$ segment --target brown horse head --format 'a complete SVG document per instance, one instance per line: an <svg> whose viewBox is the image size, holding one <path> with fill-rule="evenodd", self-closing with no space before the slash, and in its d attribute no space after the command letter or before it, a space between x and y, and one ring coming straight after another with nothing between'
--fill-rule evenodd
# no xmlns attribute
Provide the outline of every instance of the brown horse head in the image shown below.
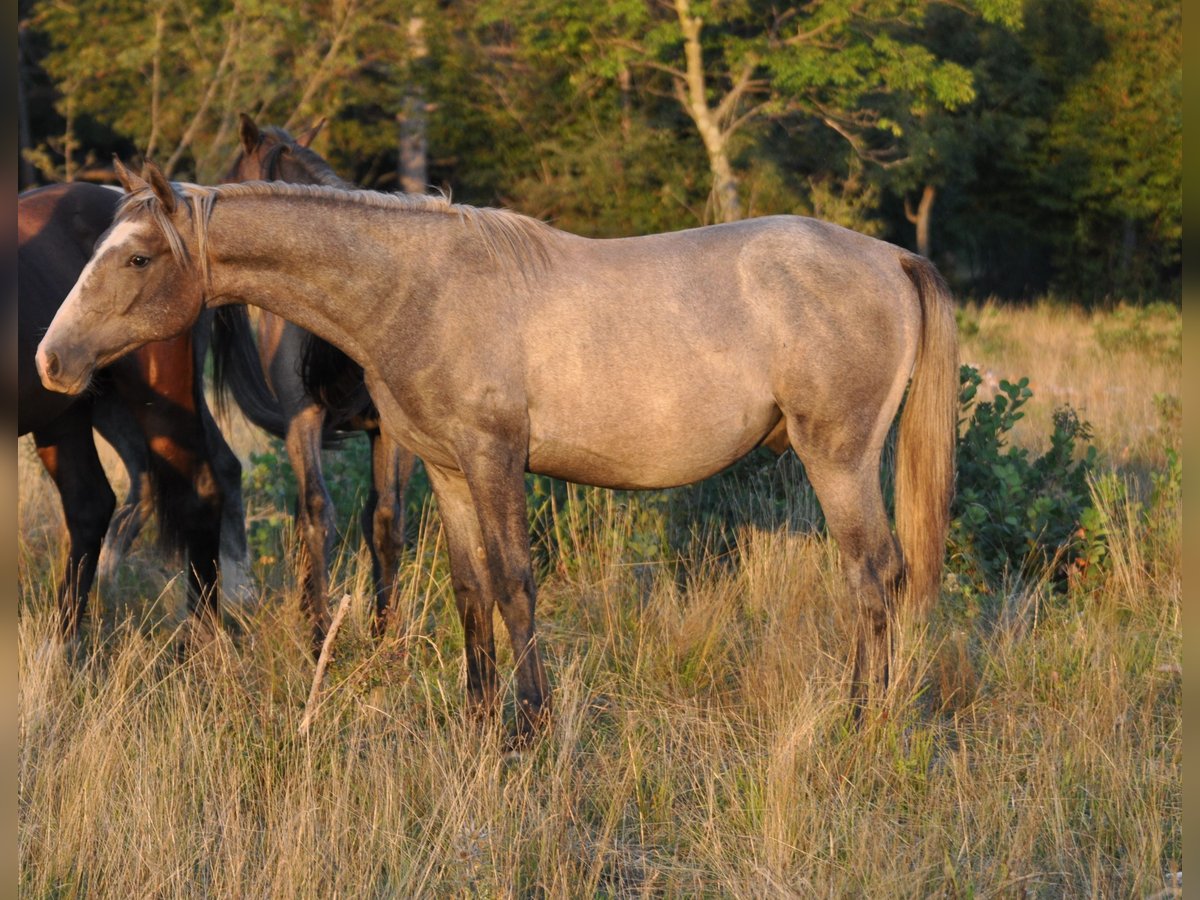
<svg viewBox="0 0 1200 900"><path fill-rule="evenodd" d="M270 126L261 129L250 116L243 112L240 116L239 134L241 150L222 182L271 181L326 184L333 186L346 186L322 158L308 148L327 122L323 117L296 138L282 128Z"/></svg>
<svg viewBox="0 0 1200 900"><path fill-rule="evenodd" d="M193 236L193 220L205 214L198 201L189 203L153 164L147 164L142 177L134 176L117 161L116 171L127 192L111 228L98 241L96 250L44 335L36 355L37 369L44 385L51 390L74 394L85 390L94 370L151 341L167 339L180 334L197 320L203 304L205 250Z"/></svg>

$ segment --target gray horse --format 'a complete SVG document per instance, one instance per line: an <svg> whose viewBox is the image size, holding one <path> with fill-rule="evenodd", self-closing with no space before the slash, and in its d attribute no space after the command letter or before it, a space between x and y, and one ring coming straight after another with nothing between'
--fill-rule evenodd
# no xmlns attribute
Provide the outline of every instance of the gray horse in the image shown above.
<svg viewBox="0 0 1200 900"><path fill-rule="evenodd" d="M385 431L425 460L447 536L455 595L465 631L469 700L473 709L489 714L498 702L491 613L498 604L511 640L517 670L518 738L532 733L550 706L534 629L535 598L523 480L526 471L613 488L659 488L703 480L763 444L793 447L806 467L861 611L851 693L886 686L890 617L897 599L922 608L938 596L952 489L958 362L952 300L931 263L897 247L818 220L781 216L628 239L587 240L511 212L473 208L430 197L259 183L210 188L171 184L151 165L141 179L122 172L129 197L43 339L36 358L44 384L59 391L81 391L95 369L142 344L182 332L207 305L246 303L267 309L330 341L362 366ZM897 451L897 541L889 526L880 485L881 451L911 376Z"/></svg>

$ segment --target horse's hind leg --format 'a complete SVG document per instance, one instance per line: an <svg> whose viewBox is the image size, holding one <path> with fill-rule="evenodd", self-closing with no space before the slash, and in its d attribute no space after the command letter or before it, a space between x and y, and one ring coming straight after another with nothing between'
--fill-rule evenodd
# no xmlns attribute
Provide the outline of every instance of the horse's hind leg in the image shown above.
<svg viewBox="0 0 1200 900"><path fill-rule="evenodd" d="M879 473L879 452L865 454L851 466L825 460L802 457L833 538L837 541L850 590L858 604L858 616L852 693L857 715L865 698L872 689L882 690L888 683L889 627L903 571L902 558L896 541L890 530L881 492Z"/></svg>
<svg viewBox="0 0 1200 900"><path fill-rule="evenodd" d="M59 628L63 637L72 637L78 630L94 578L101 544L117 501L103 470L93 438L89 411L85 409L69 412L70 422L60 422L52 432L34 432L38 454L59 492L67 525L70 543L66 570L58 592Z"/></svg>
<svg viewBox="0 0 1200 900"><path fill-rule="evenodd" d="M300 564L301 604L313 627L312 644L314 655L318 655L330 622L327 599L328 589L328 561L336 528L334 507L323 478L320 456L324 422L324 411L314 404L303 408L290 418L285 439L286 449L298 483L297 518L302 546Z"/></svg>
<svg viewBox="0 0 1200 900"><path fill-rule="evenodd" d="M103 581L114 578L120 563L139 534L149 514L151 505L149 493L149 454L145 438L134 415L115 393L96 399L93 414L93 426L113 446L127 471L129 484L126 496L112 517L100 552L98 575Z"/></svg>
<svg viewBox="0 0 1200 900"><path fill-rule="evenodd" d="M375 597L373 630L377 637L385 633L392 610L396 576L405 541L405 493L413 468L415 457L378 430L368 431L371 447L372 486L362 513L363 534L371 555Z"/></svg>
<svg viewBox="0 0 1200 900"><path fill-rule="evenodd" d="M473 499L466 479L462 474L426 464L448 545L454 596L464 631L468 705L471 712L483 718L495 713L498 690L495 661L492 598L487 588L489 579L483 541Z"/></svg>

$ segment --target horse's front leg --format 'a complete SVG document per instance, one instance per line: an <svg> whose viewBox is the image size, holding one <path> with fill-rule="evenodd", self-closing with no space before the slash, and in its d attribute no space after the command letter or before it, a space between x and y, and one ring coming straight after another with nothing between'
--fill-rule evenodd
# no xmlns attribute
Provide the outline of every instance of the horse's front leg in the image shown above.
<svg viewBox="0 0 1200 900"><path fill-rule="evenodd" d="M139 534L149 514L151 503L149 483L149 450L138 421L129 408L114 392L101 395L95 402L92 417L92 425L115 449L127 471L129 482L127 494L112 516L100 553L98 575L103 582L115 578L120 563Z"/></svg>
<svg viewBox="0 0 1200 900"><path fill-rule="evenodd" d="M476 451L464 461L482 537L481 551L486 558L491 593L499 607L509 634L516 668L517 698L516 743L523 743L539 729L549 714L549 693L535 631L536 590L532 570L524 481L525 457L523 442L508 443L489 437L481 439Z"/></svg>
<svg viewBox="0 0 1200 900"><path fill-rule="evenodd" d="M95 573L102 540L116 504L116 499L107 480L95 446L89 414L85 404L79 404L85 408L73 410L51 430L34 432L38 455L58 489L69 534L69 550L66 570L58 592L59 630L62 637L71 638L77 633Z"/></svg>
<svg viewBox="0 0 1200 900"><path fill-rule="evenodd" d="M436 500L448 546L453 590L464 633L468 707L471 714L481 718L490 718L497 710L497 684L493 627L493 602L488 586L489 577L476 510L466 478L462 473L426 464L427 469Z"/></svg>
<svg viewBox="0 0 1200 900"><path fill-rule="evenodd" d="M321 459L321 447L325 412L319 405L311 404L301 409L290 418L285 438L285 445L298 485L297 522L301 546L300 575L302 607L312 623L312 647L314 656L318 656L330 623L327 599L328 591L328 560L336 530L335 511L323 478Z"/></svg>
<svg viewBox="0 0 1200 900"><path fill-rule="evenodd" d="M371 447L372 487L362 513L363 534L371 555L375 594L375 610L373 620L373 632L378 637L386 631L393 608L393 600L399 563L405 544L405 516L404 497L416 457L379 431L368 431Z"/></svg>

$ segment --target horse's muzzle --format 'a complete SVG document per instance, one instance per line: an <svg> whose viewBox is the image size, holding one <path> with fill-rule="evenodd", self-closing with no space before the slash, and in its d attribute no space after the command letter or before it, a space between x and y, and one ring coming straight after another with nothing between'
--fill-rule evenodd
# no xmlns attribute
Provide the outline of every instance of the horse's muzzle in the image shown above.
<svg viewBox="0 0 1200 900"><path fill-rule="evenodd" d="M84 371L77 373L72 377L66 370L59 353L47 348L43 345L39 346L35 359L37 370L44 388L55 392L69 394L79 394L85 389L91 377L92 367L87 367Z"/></svg>

